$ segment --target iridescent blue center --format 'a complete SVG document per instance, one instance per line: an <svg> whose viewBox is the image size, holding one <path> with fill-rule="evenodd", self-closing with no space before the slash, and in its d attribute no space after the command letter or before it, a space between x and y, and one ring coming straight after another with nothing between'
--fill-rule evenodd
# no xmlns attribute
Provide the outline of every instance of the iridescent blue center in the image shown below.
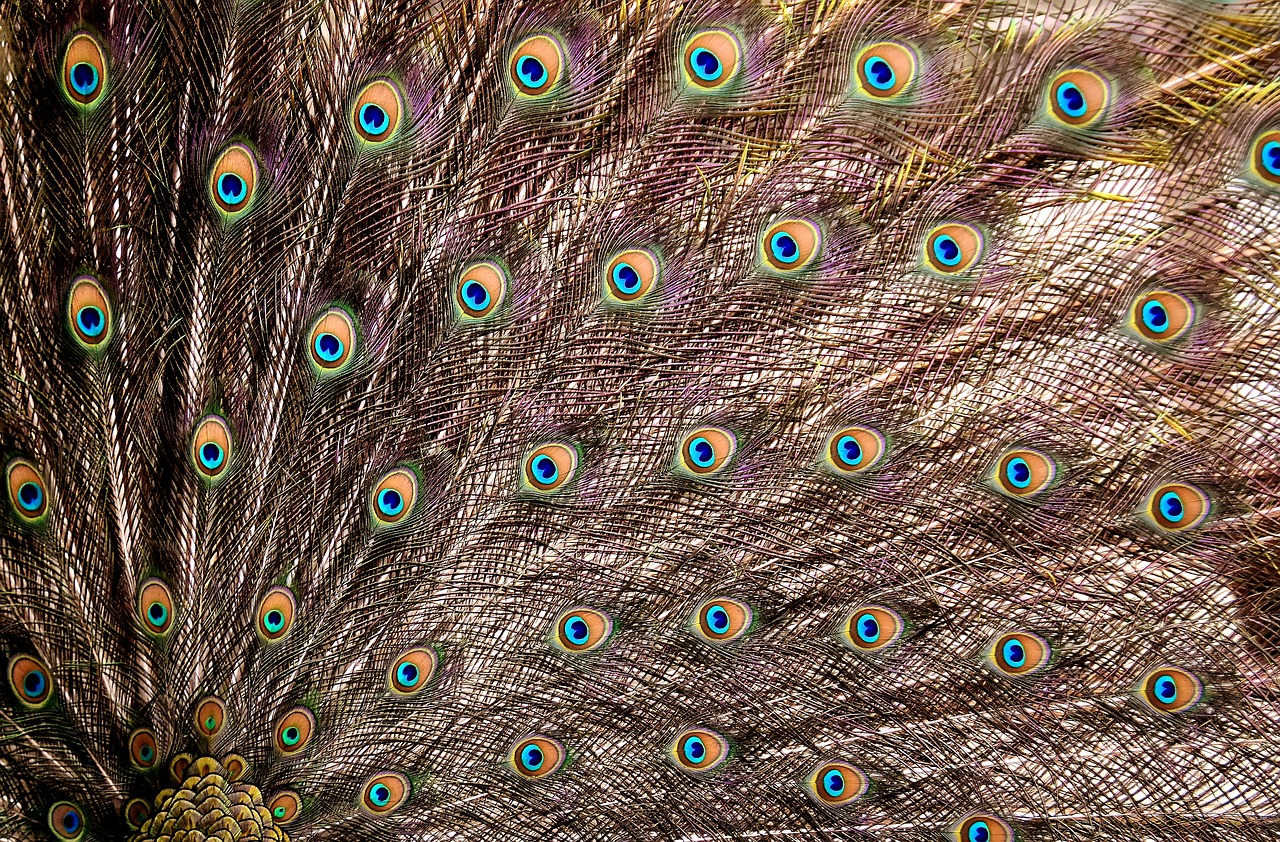
<svg viewBox="0 0 1280 842"><path fill-rule="evenodd" d="M274 808L272 812L273 816L277 819L282 819L287 815L287 810L285 806L281 805Z"/></svg>
<svg viewBox="0 0 1280 842"><path fill-rule="evenodd" d="M846 784L843 774L838 769L830 769L823 775L823 787L826 794L831 797L838 798L844 793Z"/></svg>
<svg viewBox="0 0 1280 842"><path fill-rule="evenodd" d="M69 76L72 88L81 96L88 96L94 93L99 85L99 74L97 68L86 62L78 62L72 66Z"/></svg>
<svg viewBox="0 0 1280 842"><path fill-rule="evenodd" d="M359 118L361 127L365 133L376 136L384 133L388 130L390 123L387 113L382 107L374 103L364 103L359 110Z"/></svg>
<svg viewBox="0 0 1280 842"><path fill-rule="evenodd" d="M478 313L483 311L488 307L491 297L484 285L474 280L469 279L462 283L461 294L464 305L469 309Z"/></svg>
<svg viewBox="0 0 1280 842"><path fill-rule="evenodd" d="M1153 332L1162 333L1168 329L1169 321L1166 309L1158 300L1152 300L1145 303L1142 308L1143 325Z"/></svg>
<svg viewBox="0 0 1280 842"><path fill-rule="evenodd" d="M522 766L528 771L535 772L541 768L544 762L544 755L541 749L535 744L531 744L524 747L521 752L520 758Z"/></svg>
<svg viewBox="0 0 1280 842"><path fill-rule="evenodd" d="M264 625L268 632L275 633L283 629L285 621L284 613L277 609L271 609L265 615L263 621Z"/></svg>
<svg viewBox="0 0 1280 842"><path fill-rule="evenodd" d="M325 362L330 363L337 362L344 354L344 344L340 338L330 332L320 332L314 340L314 349L317 356Z"/></svg>
<svg viewBox="0 0 1280 842"><path fill-rule="evenodd" d="M978 821L970 825L967 835L969 842L989 842L990 838L990 829L986 822Z"/></svg>
<svg viewBox="0 0 1280 842"><path fill-rule="evenodd" d="M954 238L946 234L935 237L932 246L933 257L941 264L948 267L953 267L959 264L962 258L961 248Z"/></svg>
<svg viewBox="0 0 1280 842"><path fill-rule="evenodd" d="M532 56L522 56L517 63L517 74L522 84L528 88L535 89L543 87L547 82L549 77L545 67L540 60Z"/></svg>
<svg viewBox="0 0 1280 842"><path fill-rule="evenodd" d="M690 736L684 742L682 748L682 752L684 756L690 763L697 764L701 762L705 756L706 752L705 746L701 738L694 736Z"/></svg>
<svg viewBox="0 0 1280 842"><path fill-rule="evenodd" d="M239 204L247 198L247 185L243 178L234 173L223 173L218 178L217 184L219 196L225 203L232 205Z"/></svg>
<svg viewBox="0 0 1280 842"><path fill-rule="evenodd" d="M38 698L44 693L47 685L46 677L42 671L35 669L27 673L23 680L23 691L28 697L33 699Z"/></svg>
<svg viewBox="0 0 1280 842"><path fill-rule="evenodd" d="M1055 94L1056 101L1062 112L1072 118L1078 118L1086 114L1087 106L1084 94L1076 84L1068 81L1059 85Z"/></svg>
<svg viewBox="0 0 1280 842"><path fill-rule="evenodd" d="M420 672L414 664L406 662L399 665L396 672L397 682L403 687L412 688L418 683L420 676Z"/></svg>
<svg viewBox="0 0 1280 842"><path fill-rule="evenodd" d="M147 615L150 623L157 628L164 625L168 616L168 609L163 603L156 601L151 603L148 608Z"/></svg>
<svg viewBox="0 0 1280 842"><path fill-rule="evenodd" d="M369 799L375 806L382 807L386 806L389 802L391 797L391 793L389 788L383 784L379 783L371 787L369 793Z"/></svg>
<svg viewBox="0 0 1280 842"><path fill-rule="evenodd" d="M640 290L642 282L640 274L628 263L620 262L612 269L612 279L617 289L626 294L633 294Z"/></svg>
<svg viewBox="0 0 1280 842"><path fill-rule="evenodd" d="M709 82L713 82L719 79L723 74L723 65L713 52L699 46L690 53L690 65L693 72L699 79Z"/></svg>
<svg viewBox="0 0 1280 842"><path fill-rule="evenodd" d="M105 329L106 321L103 311L99 307L92 305L81 307L76 316L77 325L81 333L90 338L95 338L102 334Z"/></svg>
<svg viewBox="0 0 1280 842"><path fill-rule="evenodd" d="M1261 150L1261 163L1263 168L1270 174L1274 176L1280 177L1280 141L1273 140L1264 144Z"/></svg>
<svg viewBox="0 0 1280 842"><path fill-rule="evenodd" d="M1178 695L1176 682L1172 676L1165 674L1157 677L1154 683L1154 692L1157 699L1164 704L1171 704L1176 701Z"/></svg>
<svg viewBox="0 0 1280 842"><path fill-rule="evenodd" d="M729 616L725 609L719 605L712 605L707 612L707 618L710 629L714 634L722 635L728 632L730 624Z"/></svg>
<svg viewBox="0 0 1280 842"><path fill-rule="evenodd" d="M1023 489L1028 488L1031 483L1031 470L1026 460L1021 457L1015 457L1006 464L1005 473L1007 481L1016 488Z"/></svg>
<svg viewBox="0 0 1280 842"><path fill-rule="evenodd" d="M794 237L785 232L777 232L772 237L770 243L770 249L774 258L781 263L790 264L796 262L800 256L799 246Z"/></svg>
<svg viewBox="0 0 1280 842"><path fill-rule="evenodd" d="M708 468L714 464L715 456L714 448L706 438L700 436L693 439L689 444L687 448L689 458L695 465L701 468Z"/></svg>
<svg viewBox="0 0 1280 842"><path fill-rule="evenodd" d="M1159 502L1159 506L1161 513L1166 520L1175 523L1182 521L1185 515L1185 510L1183 502L1179 494L1170 490L1162 495Z"/></svg>
<svg viewBox="0 0 1280 842"><path fill-rule="evenodd" d="M1022 668L1026 662L1026 655L1025 650L1020 641L1015 638L1007 641L1003 644L1001 653L1004 661L1009 667L1016 669Z"/></svg>
<svg viewBox="0 0 1280 842"><path fill-rule="evenodd" d="M68 810L62 817L61 821L63 829L69 834L77 834L81 826L81 819L78 812L74 810Z"/></svg>
<svg viewBox="0 0 1280 842"><path fill-rule="evenodd" d="M855 625L857 633L860 640L869 644L877 642L880 636L880 628L877 619L870 613L864 613L857 618Z"/></svg>
<svg viewBox="0 0 1280 842"><path fill-rule="evenodd" d="M580 616L575 615L568 618L565 622L564 627L566 636L571 643L578 646L584 645L588 642L590 634L589 624Z"/></svg>
<svg viewBox="0 0 1280 842"><path fill-rule="evenodd" d="M874 88L881 91L890 90L896 82L896 75L891 65L885 60L878 56L872 56L865 61L863 67L867 82Z"/></svg>
<svg viewBox="0 0 1280 842"><path fill-rule="evenodd" d="M300 741L301 737L300 730L295 726L288 726L282 733L282 740L286 746L294 746Z"/></svg>
<svg viewBox="0 0 1280 842"><path fill-rule="evenodd" d="M836 449L838 457L843 464L852 467L859 465L863 460L863 451L857 439L852 436L845 435L838 440Z"/></svg>
<svg viewBox="0 0 1280 842"><path fill-rule="evenodd" d="M553 459L543 453L533 457L530 467L534 477L540 484L547 485L555 482L559 475L559 467Z"/></svg>
<svg viewBox="0 0 1280 842"><path fill-rule="evenodd" d="M39 484L29 481L21 484L18 490L17 499L19 506L26 511L30 512L34 512L38 510L43 502L43 491Z"/></svg>
<svg viewBox="0 0 1280 842"><path fill-rule="evenodd" d="M384 515L388 517L393 517L401 513L404 507L404 500L401 494L394 489L388 488L381 490L378 494L377 500L379 511Z"/></svg>
<svg viewBox="0 0 1280 842"><path fill-rule="evenodd" d="M139 751L139 758L143 763L148 763L153 759L155 752L151 745L143 745Z"/></svg>
<svg viewBox="0 0 1280 842"><path fill-rule="evenodd" d="M215 470L221 466L226 458L222 447L213 442L207 442L200 447L200 459L203 466L210 470Z"/></svg>

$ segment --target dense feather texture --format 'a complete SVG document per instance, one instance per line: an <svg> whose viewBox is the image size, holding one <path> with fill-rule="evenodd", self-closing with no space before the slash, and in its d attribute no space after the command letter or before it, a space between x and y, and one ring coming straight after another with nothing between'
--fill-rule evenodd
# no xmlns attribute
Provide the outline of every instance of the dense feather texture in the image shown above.
<svg viewBox="0 0 1280 842"><path fill-rule="evenodd" d="M88 5L2 1L0 19L0 310L0 429L10 513L0 537L0 621L10 694L0 709L0 830L8 839L161 837L200 824L181 788L212 783L229 838L683 838L779 837L929 839L1268 839L1279 833L1280 571L1274 557L1280 466L1280 262L1274 246L1280 179L1280 15L1268 2L614 2L593 4L117 2Z"/></svg>

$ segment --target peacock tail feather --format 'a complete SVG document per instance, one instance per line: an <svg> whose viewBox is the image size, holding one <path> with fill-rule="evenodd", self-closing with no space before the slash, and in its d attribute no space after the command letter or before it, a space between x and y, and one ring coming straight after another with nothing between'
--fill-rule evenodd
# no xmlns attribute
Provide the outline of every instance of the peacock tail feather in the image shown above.
<svg viewBox="0 0 1280 842"><path fill-rule="evenodd" d="M1271 0L593 0L528 4L511 0L0 0L0 454L7 497L0 546L0 837L14 840L637 839L1270 840L1280 833L1280 16Z"/></svg>

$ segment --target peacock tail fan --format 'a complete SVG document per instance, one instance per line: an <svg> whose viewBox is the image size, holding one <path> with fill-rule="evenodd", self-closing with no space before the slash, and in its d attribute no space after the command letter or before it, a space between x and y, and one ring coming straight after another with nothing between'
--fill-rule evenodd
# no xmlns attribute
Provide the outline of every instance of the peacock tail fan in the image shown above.
<svg viewBox="0 0 1280 842"><path fill-rule="evenodd" d="M1268 840L1280 837L1280 245L1280 12L1270 0L602 0L530 3L507 0L0 0L0 509L0 837L16 840L829 839L916 840Z"/></svg>

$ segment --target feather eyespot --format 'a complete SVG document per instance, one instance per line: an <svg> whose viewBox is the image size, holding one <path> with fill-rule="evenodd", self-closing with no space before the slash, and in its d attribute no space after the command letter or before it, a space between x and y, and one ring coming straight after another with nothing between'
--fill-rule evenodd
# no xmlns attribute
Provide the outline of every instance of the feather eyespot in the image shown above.
<svg viewBox="0 0 1280 842"><path fill-rule="evenodd" d="M438 658L433 650L426 648L415 648L401 655L391 666L388 671L388 686L392 693L401 696L409 696L417 694L427 687L438 666Z"/></svg>
<svg viewBox="0 0 1280 842"><path fill-rule="evenodd" d="M241 780L248 770L248 764L242 756L234 754L226 755L221 761L221 764L226 771L228 780L235 781Z"/></svg>
<svg viewBox="0 0 1280 842"><path fill-rule="evenodd" d="M552 641L561 649L573 653L586 652L600 647L607 641L613 630L612 619L604 612L583 606L578 606L562 613L557 619Z"/></svg>
<svg viewBox="0 0 1280 842"><path fill-rule="evenodd" d="M711 91L721 89L737 77L741 61L741 52L737 41L731 33L723 30L709 30L698 33L688 41L683 52L683 68L688 82L701 89Z"/></svg>
<svg viewBox="0 0 1280 842"><path fill-rule="evenodd" d="M606 296L608 301L624 304L635 304L644 299L654 287L659 277L659 265L655 254L644 249L632 249L614 256L605 269L604 278Z"/></svg>
<svg viewBox="0 0 1280 842"><path fill-rule="evenodd" d="M994 474L995 486L1004 493L1019 498L1029 498L1041 492L1052 483L1056 475L1056 465L1050 457L1037 451L1026 449L1018 449L1007 452L998 460Z"/></svg>
<svg viewBox="0 0 1280 842"><path fill-rule="evenodd" d="M855 66L858 91L865 96L881 100L895 99L907 91L915 79L918 68L918 60L914 52L907 46L894 42L882 42L867 46L859 52L855 60Z"/></svg>
<svg viewBox="0 0 1280 842"><path fill-rule="evenodd" d="M752 620L752 612L749 606L741 601L726 597L720 597L708 601L701 606L696 613L695 631L705 640L717 643L727 642L741 637L750 627Z"/></svg>
<svg viewBox="0 0 1280 842"><path fill-rule="evenodd" d="M283 756L293 756L304 750L312 738L315 728L315 719L311 711L303 706L297 706L288 711L277 723L275 731L275 747Z"/></svg>
<svg viewBox="0 0 1280 842"><path fill-rule="evenodd" d="M193 464L201 478L211 485L224 475L229 464L231 452L231 437L230 430L225 420L220 416L211 414L206 416L197 424L191 447L191 456Z"/></svg>
<svg viewBox="0 0 1280 842"><path fill-rule="evenodd" d="M964 819L954 828L953 837L958 842L1012 842L1014 835L1013 829L1005 822L997 817L987 814L975 814Z"/></svg>
<svg viewBox="0 0 1280 842"><path fill-rule="evenodd" d="M705 427L693 431L684 438L680 448L678 465L684 470L696 476L708 476L720 472L728 465L736 451L736 439L730 431L715 427Z"/></svg>
<svg viewBox="0 0 1280 842"><path fill-rule="evenodd" d="M144 629L153 636L161 636L167 633L172 626L174 606L171 590L162 579L152 578L145 581L139 590L138 603L138 611Z"/></svg>
<svg viewBox="0 0 1280 842"><path fill-rule="evenodd" d="M24 654L11 656L8 666L8 673L10 688L20 703L28 708L37 709L46 706L52 699L53 681L50 671L42 662L33 656Z"/></svg>
<svg viewBox="0 0 1280 842"><path fill-rule="evenodd" d="M1250 168L1253 174L1271 187L1280 187L1280 130L1271 130L1263 133L1254 139L1251 149L1250 160Z"/></svg>
<svg viewBox="0 0 1280 842"><path fill-rule="evenodd" d="M412 512L416 499L418 480L413 472L405 468L396 468L383 475L375 486L370 496L370 510L375 523L380 526L391 526L404 520Z"/></svg>
<svg viewBox="0 0 1280 842"><path fill-rule="evenodd" d="M391 772L383 772L369 779L363 787L361 797L361 806L367 811L376 815L386 814L398 808L409 796L411 792L409 780L402 774Z"/></svg>
<svg viewBox="0 0 1280 842"><path fill-rule="evenodd" d="M506 273L501 266L491 261L480 261L469 266L462 271L454 290L454 302L461 316L468 319L482 319L492 314L501 304L505 298L507 279Z"/></svg>
<svg viewBox="0 0 1280 842"><path fill-rule="evenodd" d="M48 495L45 482L33 463L23 458L14 458L7 464L6 475L10 503L20 519L29 524L35 524L41 521L48 512Z"/></svg>
<svg viewBox="0 0 1280 842"><path fill-rule="evenodd" d="M358 138L369 145L381 145L393 139L398 131L403 109L403 100L396 86L386 79L378 79L367 84L357 96L352 108L351 116L353 130Z"/></svg>
<svg viewBox="0 0 1280 842"><path fill-rule="evenodd" d="M1161 344L1168 343L1183 335L1193 322L1195 315L1194 305L1184 296L1168 290L1154 290L1135 299L1130 312L1131 327L1143 338Z"/></svg>
<svg viewBox="0 0 1280 842"><path fill-rule="evenodd" d="M981 258L984 244L983 235L976 227L959 223L950 223L936 227L927 234L924 243L924 256L926 266L935 272L947 275L954 275L964 273L974 266Z"/></svg>
<svg viewBox="0 0 1280 842"><path fill-rule="evenodd" d="M248 146L241 143L233 143L221 152L211 172L209 187L212 200L217 208L228 218L237 218L249 209L253 202L258 180L258 165L253 153Z"/></svg>
<svg viewBox="0 0 1280 842"><path fill-rule="evenodd" d="M151 805L146 799L134 797L126 803L123 813L126 822L131 830L139 831L151 816Z"/></svg>
<svg viewBox="0 0 1280 842"><path fill-rule="evenodd" d="M86 830L86 823L83 811L77 804L67 801L60 801L53 804L49 809L47 817L47 823L49 828L58 839L74 842L83 838Z"/></svg>
<svg viewBox="0 0 1280 842"><path fill-rule="evenodd" d="M847 763L837 761L825 764L817 769L809 778L808 785L809 792L824 804L832 806L841 806L856 800L866 793L869 783L867 777L857 768Z"/></svg>
<svg viewBox="0 0 1280 842"><path fill-rule="evenodd" d="M678 767L695 774L705 774L714 770L727 760L729 752L728 743L720 734L705 728L694 728L685 731L678 735L669 750Z"/></svg>
<svg viewBox="0 0 1280 842"><path fill-rule="evenodd" d="M1183 531L1193 529L1202 523L1210 511L1210 502L1208 496L1198 488L1188 483L1170 483L1159 487L1152 493L1147 506L1147 516L1158 528L1168 531Z"/></svg>
<svg viewBox="0 0 1280 842"><path fill-rule="evenodd" d="M155 765L158 759L158 748L155 734L149 727L139 727L129 734L129 753L132 764L139 769L150 769Z"/></svg>
<svg viewBox="0 0 1280 842"><path fill-rule="evenodd" d="M226 722L226 709L224 701L216 696L206 696L197 703L194 718L194 722L197 732L202 736L208 739L214 739L223 729Z"/></svg>
<svg viewBox="0 0 1280 842"><path fill-rule="evenodd" d="M195 759L192 754L184 752L173 756L169 761L167 768L172 782L179 784L183 783L186 779L187 773Z"/></svg>
<svg viewBox="0 0 1280 842"><path fill-rule="evenodd" d="M353 319L343 308L334 306L328 309L314 323L309 333L308 344L309 357L318 374L323 377L335 375L346 369L354 358L356 338L356 327Z"/></svg>
<svg viewBox="0 0 1280 842"><path fill-rule="evenodd" d="M1050 659L1051 649L1048 643L1042 638L1029 632L1020 631L1007 633L995 640L988 653L988 658L998 671L1007 675L1019 676L1032 674L1043 668Z"/></svg>
<svg viewBox="0 0 1280 842"><path fill-rule="evenodd" d="M813 223L802 219L790 219L774 223L766 229L761 241L761 252L766 265L778 272L790 273L806 268L815 258L821 246L821 233Z"/></svg>
<svg viewBox="0 0 1280 842"><path fill-rule="evenodd" d="M576 473L578 455L575 449L558 443L547 443L538 447L524 459L523 472L524 484L530 489L540 492L548 492L555 491L571 481Z"/></svg>
<svg viewBox="0 0 1280 842"><path fill-rule="evenodd" d="M285 790L274 794L267 805L271 813L273 822L278 825L286 825L292 822L301 810L301 799L296 792Z"/></svg>
<svg viewBox="0 0 1280 842"><path fill-rule="evenodd" d="M866 471L878 464L885 451L885 440L879 432L871 428L854 426L839 430L829 438L826 450L826 460L828 465L837 472L843 474L854 474Z"/></svg>
<svg viewBox="0 0 1280 842"><path fill-rule="evenodd" d="M1170 666L1166 666L1149 672L1143 679L1140 686L1140 695L1144 702L1157 711L1169 713L1180 713L1195 705L1203 697L1203 685L1195 675L1181 668Z"/></svg>
<svg viewBox="0 0 1280 842"><path fill-rule="evenodd" d="M283 586L275 586L268 590L259 603L256 623L258 634L265 642L275 642L285 637L291 630L296 614L296 600L291 590Z"/></svg>
<svg viewBox="0 0 1280 842"><path fill-rule="evenodd" d="M1089 70L1078 68L1060 72L1050 82L1048 88L1048 105L1050 113L1058 120L1073 128L1085 127L1097 121L1104 113L1110 101L1110 86L1103 77Z"/></svg>
<svg viewBox="0 0 1280 842"><path fill-rule="evenodd" d="M106 51L94 36L83 32L74 35L67 47L62 66L62 83L65 94L79 107L89 109L97 105L106 89L108 77Z"/></svg>
<svg viewBox="0 0 1280 842"><path fill-rule="evenodd" d="M545 736L532 736L518 743L512 750L509 761L516 773L527 779L539 779L551 775L562 766L565 756L564 747L557 741Z"/></svg>
<svg viewBox="0 0 1280 842"><path fill-rule="evenodd" d="M524 39L512 53L509 66L511 82L519 95L531 98L545 97L554 91L560 81L564 67L564 53L558 42L549 35L541 34Z"/></svg>
<svg viewBox="0 0 1280 842"><path fill-rule="evenodd" d="M904 623L900 615L887 607L876 605L865 605L853 611L842 629L844 640L856 649L866 652L878 652L888 647L900 638L904 630Z"/></svg>
<svg viewBox="0 0 1280 842"><path fill-rule="evenodd" d="M113 326L111 307L103 289L96 279L86 274L75 278L71 285L67 302L68 323L72 336L81 347L89 351L101 350L111 335Z"/></svg>

